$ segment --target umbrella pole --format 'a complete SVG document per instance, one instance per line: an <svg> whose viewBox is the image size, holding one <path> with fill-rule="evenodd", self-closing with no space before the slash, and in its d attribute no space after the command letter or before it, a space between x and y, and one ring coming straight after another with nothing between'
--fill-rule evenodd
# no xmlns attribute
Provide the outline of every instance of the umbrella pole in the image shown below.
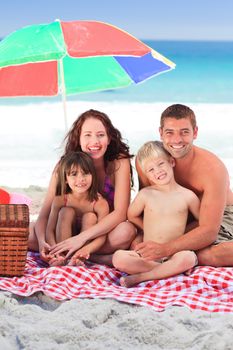
<svg viewBox="0 0 233 350"><path fill-rule="evenodd" d="M67 110L66 105L66 91L65 87L64 72L63 61L61 60L63 59L59 60L59 66L61 82L61 91L63 107L64 118L65 128L65 132L69 131L68 130Z"/></svg>

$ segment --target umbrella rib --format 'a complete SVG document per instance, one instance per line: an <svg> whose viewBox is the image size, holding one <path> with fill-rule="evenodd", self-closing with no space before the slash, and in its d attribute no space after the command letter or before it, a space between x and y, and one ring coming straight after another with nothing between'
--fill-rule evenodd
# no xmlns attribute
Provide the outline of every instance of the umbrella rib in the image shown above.
<svg viewBox="0 0 233 350"><path fill-rule="evenodd" d="M63 107L64 116L65 130L67 133L68 129L67 113L66 102L66 92L64 76L64 68L62 59L60 59L59 62L59 67L61 82L61 91Z"/></svg>

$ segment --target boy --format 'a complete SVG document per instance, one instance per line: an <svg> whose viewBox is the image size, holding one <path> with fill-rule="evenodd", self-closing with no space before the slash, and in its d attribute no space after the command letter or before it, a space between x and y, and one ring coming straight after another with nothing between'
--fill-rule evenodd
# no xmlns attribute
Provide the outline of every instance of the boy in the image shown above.
<svg viewBox="0 0 233 350"><path fill-rule="evenodd" d="M145 176L146 176L151 186L142 189L137 195L128 210L128 219L138 227L144 231L143 238L143 242L152 241L162 243L174 240L184 234L186 226L189 210L197 220L198 219L200 203L198 197L191 191L179 185L175 180L173 172L174 160L159 141L151 141L143 145L140 149L137 155L137 159ZM113 254L113 265L118 269L129 274L131 276L122 277L119 283L123 286L129 287L138 283L149 280L167 278L189 270L197 264L197 258L195 253L189 250L181 251L171 256L163 258L157 261L148 261L142 258L137 251L129 251L119 250Z"/></svg>

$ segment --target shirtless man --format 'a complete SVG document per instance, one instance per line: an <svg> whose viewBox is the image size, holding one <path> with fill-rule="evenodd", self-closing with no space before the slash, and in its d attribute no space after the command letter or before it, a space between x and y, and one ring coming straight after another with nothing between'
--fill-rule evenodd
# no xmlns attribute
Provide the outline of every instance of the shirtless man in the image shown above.
<svg viewBox="0 0 233 350"><path fill-rule="evenodd" d="M165 243L175 239L184 234L189 210L197 220L199 215L200 202L194 192L181 186L175 181L173 172L174 160L164 148L162 142L156 141L151 141L143 145L138 152L137 158L143 172L152 185L140 190L128 210L128 220L144 231L143 240L145 242L150 240L154 242ZM120 279L120 285L128 287L141 282L149 280L166 278L189 270L197 264L197 258L195 252L188 250L180 251L171 256L155 261L145 261L136 251L130 250L118 250L113 255L113 264L117 269L130 275ZM143 213L143 220L141 216Z"/></svg>
<svg viewBox="0 0 233 350"><path fill-rule="evenodd" d="M212 153L199 147L193 145L193 140L197 138L198 129L194 112L187 106L177 104L169 107L162 113L159 131L164 147L172 156L175 160L175 165L174 172L176 181L181 185L194 191L200 199L201 203L199 219L199 225L189 230L186 234L179 237L171 242L157 243L150 241L140 243L136 245L135 250L144 258L148 260L156 260L166 256L170 256L182 250L193 250L197 253L199 265L208 265L217 267L224 266L233 266L233 193L230 188L229 176L226 168L221 160ZM138 173L141 187L150 185L141 168L136 160L136 166Z"/></svg>

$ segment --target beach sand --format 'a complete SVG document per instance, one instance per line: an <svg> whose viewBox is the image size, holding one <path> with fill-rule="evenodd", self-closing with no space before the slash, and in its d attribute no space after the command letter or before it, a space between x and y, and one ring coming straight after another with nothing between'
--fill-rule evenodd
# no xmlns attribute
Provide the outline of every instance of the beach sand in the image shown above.
<svg viewBox="0 0 233 350"><path fill-rule="evenodd" d="M107 299L76 299L61 302L50 298L41 293L37 293L29 297L16 296L8 292L0 292L0 349L7 350L23 349L28 350L34 349L53 350L57 349L66 350L79 349L102 350L111 348L111 350L144 349L170 349L174 350L185 349L199 350L204 349L232 349L233 314L229 314L192 311L187 308L174 306L170 307L163 312L156 312L147 307L137 306ZM30 207L31 220L35 219L41 206L45 193L45 189L34 185L24 189L16 188L5 188L9 191L28 195L32 200Z"/></svg>

